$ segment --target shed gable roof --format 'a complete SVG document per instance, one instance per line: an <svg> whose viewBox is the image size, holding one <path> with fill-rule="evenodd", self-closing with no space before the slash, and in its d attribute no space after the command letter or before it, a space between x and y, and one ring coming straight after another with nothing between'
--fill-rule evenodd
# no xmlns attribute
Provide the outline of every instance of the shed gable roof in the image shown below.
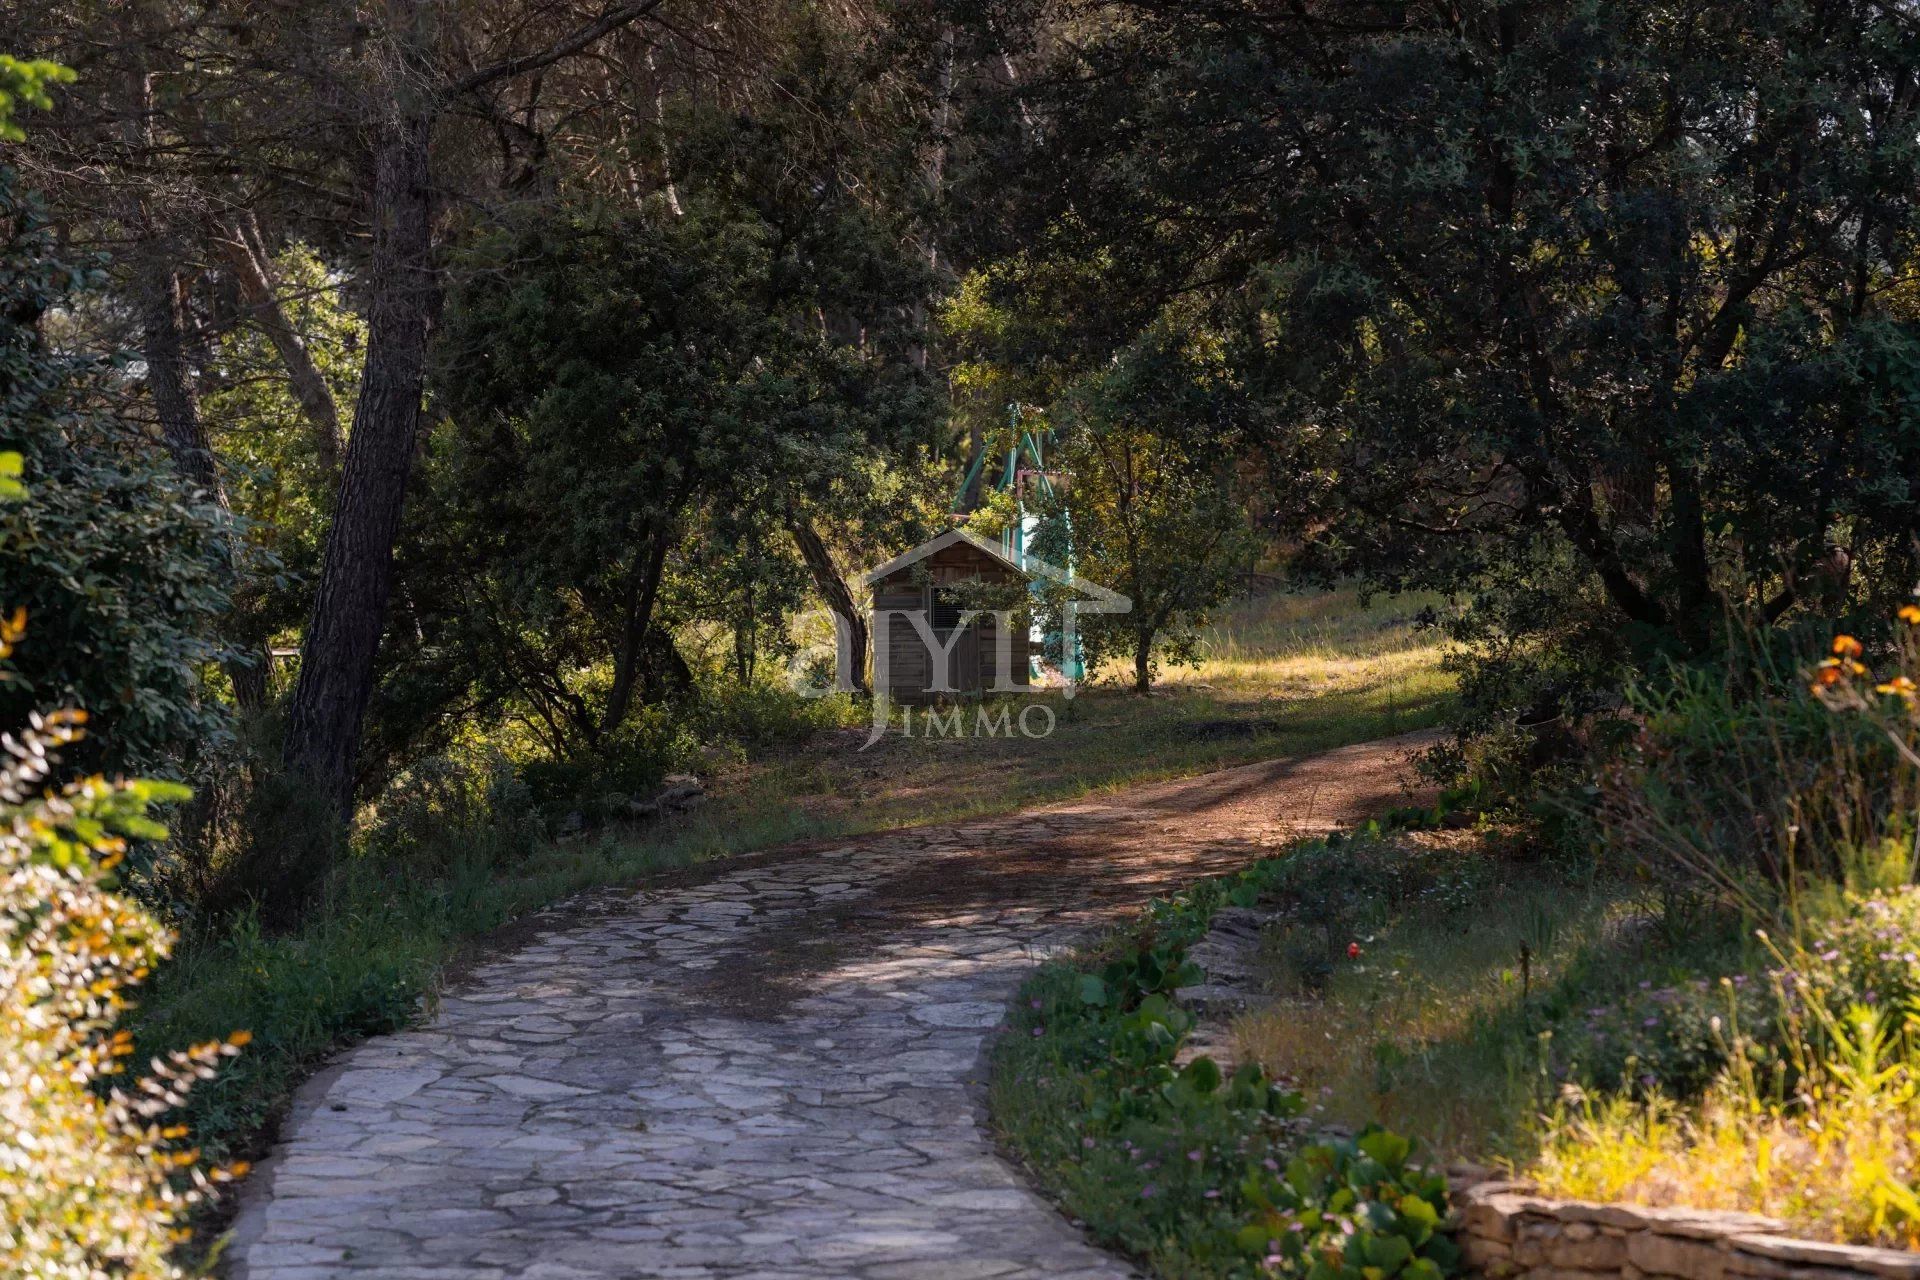
<svg viewBox="0 0 1920 1280"><path fill-rule="evenodd" d="M953 528L921 544L868 572L862 579L864 585L871 587L892 574L949 547L964 543L1023 576L1034 576L1029 568L1006 554L1000 547L961 528Z"/></svg>

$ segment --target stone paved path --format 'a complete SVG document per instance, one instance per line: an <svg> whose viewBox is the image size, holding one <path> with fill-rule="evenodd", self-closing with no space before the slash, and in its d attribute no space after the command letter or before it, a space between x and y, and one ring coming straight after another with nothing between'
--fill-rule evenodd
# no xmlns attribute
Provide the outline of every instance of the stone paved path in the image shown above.
<svg viewBox="0 0 1920 1280"><path fill-rule="evenodd" d="M227 1258L235 1279L594 1280L611 1277L758 1280L1118 1279L1134 1272L1090 1245L995 1156L982 1122L983 1050L1019 980L1051 950L1182 882L1239 864L1290 837L1364 816L1398 800L1400 763L1424 739L1411 736L948 827L917 829L743 858L678 887L599 895L537 920L536 940L465 975L426 1026L359 1046L302 1090L280 1148L250 1186Z"/></svg>

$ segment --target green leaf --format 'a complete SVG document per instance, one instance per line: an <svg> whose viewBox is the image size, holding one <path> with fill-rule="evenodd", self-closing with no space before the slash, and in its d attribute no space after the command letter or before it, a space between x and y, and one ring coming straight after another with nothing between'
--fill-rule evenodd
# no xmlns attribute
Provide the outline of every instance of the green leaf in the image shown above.
<svg viewBox="0 0 1920 1280"><path fill-rule="evenodd" d="M1417 1257L1410 1262L1402 1273L1406 1280L1443 1280L1443 1270L1432 1259L1425 1257Z"/></svg>
<svg viewBox="0 0 1920 1280"><path fill-rule="evenodd" d="M1092 974L1082 974L1079 981L1079 998L1084 1005L1093 1006L1105 1006L1108 1002L1108 986L1099 976Z"/></svg>
<svg viewBox="0 0 1920 1280"><path fill-rule="evenodd" d="M1389 1170L1396 1170L1404 1164L1411 1152L1411 1141L1388 1130L1374 1128L1365 1132L1356 1140L1360 1150Z"/></svg>
<svg viewBox="0 0 1920 1280"><path fill-rule="evenodd" d="M1410 1193L1398 1202L1397 1207L1402 1216L1427 1228L1437 1228L1441 1220L1439 1212L1426 1199Z"/></svg>
<svg viewBox="0 0 1920 1280"><path fill-rule="evenodd" d="M1450 1236L1442 1233L1436 1233L1423 1245L1423 1254L1441 1271L1450 1272L1456 1269L1461 1261L1461 1255L1458 1245Z"/></svg>
<svg viewBox="0 0 1920 1280"><path fill-rule="evenodd" d="M1368 1264L1381 1268L1384 1274L1392 1275L1413 1257L1413 1247L1405 1238L1396 1234L1363 1235L1363 1250Z"/></svg>
<svg viewBox="0 0 1920 1280"><path fill-rule="evenodd" d="M1261 1254L1273 1236L1271 1231L1257 1223L1249 1223L1240 1227L1235 1234L1235 1243L1237 1248L1250 1255Z"/></svg>
<svg viewBox="0 0 1920 1280"><path fill-rule="evenodd" d="M1211 1094L1219 1088L1222 1080L1222 1073L1212 1058L1202 1055L1189 1062L1182 1072L1182 1076L1196 1092L1203 1094Z"/></svg>

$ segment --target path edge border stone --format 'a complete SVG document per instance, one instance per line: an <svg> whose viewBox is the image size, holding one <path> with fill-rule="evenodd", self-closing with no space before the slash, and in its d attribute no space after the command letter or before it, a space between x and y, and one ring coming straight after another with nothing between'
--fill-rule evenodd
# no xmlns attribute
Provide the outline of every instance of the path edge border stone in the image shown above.
<svg viewBox="0 0 1920 1280"><path fill-rule="evenodd" d="M1447 1171L1454 1204L1454 1227L1469 1275L1491 1280L1920 1280L1920 1253L1867 1246L1833 1244L1792 1237L1781 1220L1749 1213L1549 1198L1524 1182L1502 1180L1475 1166L1455 1166Z"/></svg>

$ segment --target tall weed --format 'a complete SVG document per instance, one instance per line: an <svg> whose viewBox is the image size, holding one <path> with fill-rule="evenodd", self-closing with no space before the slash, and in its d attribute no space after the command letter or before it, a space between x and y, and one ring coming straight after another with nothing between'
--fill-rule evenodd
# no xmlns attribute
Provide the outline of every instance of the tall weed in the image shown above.
<svg viewBox="0 0 1920 1280"><path fill-rule="evenodd" d="M1846 884L1878 861L1888 841L1907 838L1920 796L1920 773L1903 767L1900 749L1882 727L1862 717L1832 715L1803 679L1800 664L1812 660L1807 651L1767 647L1746 643L1724 667L1672 667L1662 680L1642 682L1629 695L1640 728L1628 746L1601 774L1597 818L1605 849L1679 899L1708 895L1765 916L1790 905L1798 892L1822 884Z"/></svg>

